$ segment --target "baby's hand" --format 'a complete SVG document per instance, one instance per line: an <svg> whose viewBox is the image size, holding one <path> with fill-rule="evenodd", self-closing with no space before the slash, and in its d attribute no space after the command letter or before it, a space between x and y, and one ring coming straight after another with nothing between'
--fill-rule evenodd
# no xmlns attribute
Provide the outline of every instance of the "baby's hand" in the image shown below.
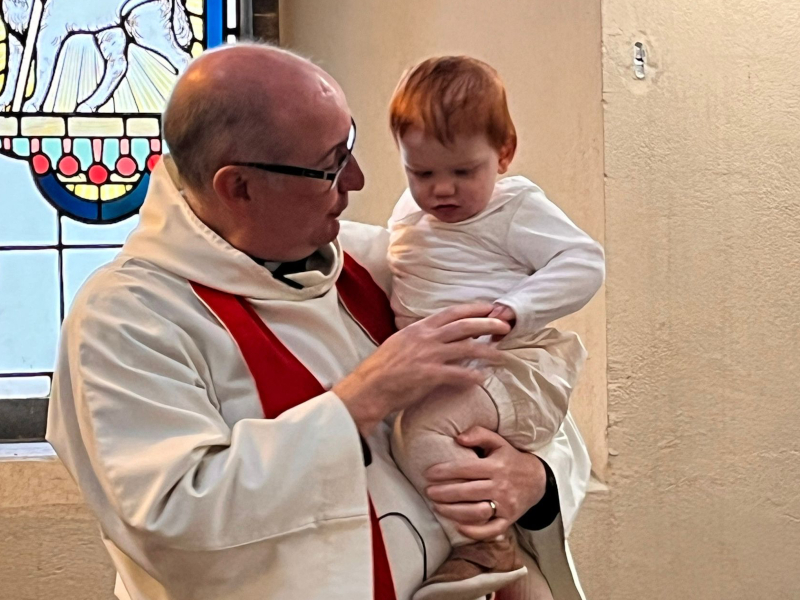
<svg viewBox="0 0 800 600"><path fill-rule="evenodd" d="M507 322L511 325L516 320L516 316L513 310L509 307L503 305L495 304L493 310L488 316L488 318L494 318L502 320Z"/></svg>
<svg viewBox="0 0 800 600"><path fill-rule="evenodd" d="M490 318L495 318L507 322L513 329L516 319L516 315L512 308L503 305L495 304L493 310L488 316ZM506 336L498 336L496 335L492 337L492 342L498 342Z"/></svg>

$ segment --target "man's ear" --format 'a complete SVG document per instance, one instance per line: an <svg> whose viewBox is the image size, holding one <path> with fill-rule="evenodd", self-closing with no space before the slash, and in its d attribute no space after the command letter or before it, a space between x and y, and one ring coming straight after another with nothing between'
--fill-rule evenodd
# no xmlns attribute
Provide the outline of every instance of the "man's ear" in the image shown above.
<svg viewBox="0 0 800 600"><path fill-rule="evenodd" d="M212 186L216 194L225 204L234 206L251 200L248 189L248 182L241 169L235 166L225 166L218 170L212 181Z"/></svg>
<svg viewBox="0 0 800 600"><path fill-rule="evenodd" d="M504 144L499 153L498 174L505 174L508 170L509 166L513 159L516 151L516 139L510 139Z"/></svg>

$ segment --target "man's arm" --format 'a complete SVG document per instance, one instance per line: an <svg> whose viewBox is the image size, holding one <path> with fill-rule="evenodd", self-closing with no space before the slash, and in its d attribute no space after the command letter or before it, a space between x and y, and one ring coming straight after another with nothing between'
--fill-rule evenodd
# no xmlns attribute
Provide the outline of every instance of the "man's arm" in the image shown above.
<svg viewBox="0 0 800 600"><path fill-rule="evenodd" d="M206 552L246 545L316 522L344 515L366 514L366 479L356 426L344 404L332 392L325 393L273 419L242 419L230 427L222 418L209 378L199 375L212 369L186 332L141 304L127 303L124 307L98 293L67 320L53 390L48 438L75 476L107 532L119 531L120 524L144 547Z"/></svg>

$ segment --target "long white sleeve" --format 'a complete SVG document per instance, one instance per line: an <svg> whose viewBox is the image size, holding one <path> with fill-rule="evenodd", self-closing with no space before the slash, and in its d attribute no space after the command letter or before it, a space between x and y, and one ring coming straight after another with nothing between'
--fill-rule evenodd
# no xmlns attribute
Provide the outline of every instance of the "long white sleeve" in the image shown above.
<svg viewBox="0 0 800 600"><path fill-rule="evenodd" d="M553 321L577 311L592 298L602 285L605 275L604 254L601 246L573 223L539 188L527 189L510 223L505 244L513 258L531 270L533 274L497 300L498 302L512 308L518 317L514 335L534 333Z"/></svg>
<svg viewBox="0 0 800 600"><path fill-rule="evenodd" d="M347 410L333 393L322 394L272 420L243 418L231 427L222 419L213 391L199 374L211 368L187 333L141 303L105 301L101 293L71 318L65 329L61 360L54 386L53 410L48 438L67 461L85 450L92 469L78 468L78 474L94 475L99 488L87 482L98 495L88 499L94 506L112 540L118 518L141 545L197 552L214 551L250 544L318 522L366 514L366 476L357 430ZM71 416L78 422L81 440L67 439L65 427ZM113 539L132 555L138 554L123 541Z"/></svg>

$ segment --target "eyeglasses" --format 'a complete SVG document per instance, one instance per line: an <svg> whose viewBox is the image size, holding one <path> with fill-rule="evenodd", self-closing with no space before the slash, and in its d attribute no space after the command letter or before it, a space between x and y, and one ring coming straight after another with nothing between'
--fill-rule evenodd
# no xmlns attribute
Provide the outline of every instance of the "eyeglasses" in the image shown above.
<svg viewBox="0 0 800 600"><path fill-rule="evenodd" d="M300 177L329 181L330 183L326 190L329 191L335 187L341 174L351 159L356 137L356 126L355 121L351 118L351 125L347 140L345 145L346 153L340 160L335 170L331 171L319 170L287 165L269 164L254 162L238 162L230 163L231 166L237 166L257 168L264 171Z"/></svg>

